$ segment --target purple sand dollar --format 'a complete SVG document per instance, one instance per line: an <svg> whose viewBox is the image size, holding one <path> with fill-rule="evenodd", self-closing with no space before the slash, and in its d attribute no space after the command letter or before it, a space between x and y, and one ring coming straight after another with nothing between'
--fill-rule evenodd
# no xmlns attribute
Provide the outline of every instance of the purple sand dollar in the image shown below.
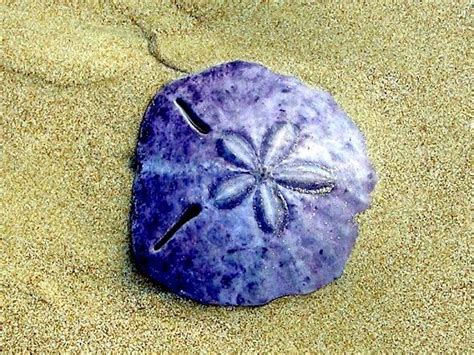
<svg viewBox="0 0 474 355"><path fill-rule="evenodd" d="M259 64L237 61L213 67L203 72L180 79L165 86L151 101L141 125L136 152L137 170L133 187L133 203L131 215L132 245L137 265L148 276L176 294L207 304L252 306L261 305L281 296L309 293L326 285L341 275L358 233L354 217L369 207L371 194L376 182L376 175L366 153L364 138L356 126L328 93L309 88L297 79L277 74Z"/></svg>

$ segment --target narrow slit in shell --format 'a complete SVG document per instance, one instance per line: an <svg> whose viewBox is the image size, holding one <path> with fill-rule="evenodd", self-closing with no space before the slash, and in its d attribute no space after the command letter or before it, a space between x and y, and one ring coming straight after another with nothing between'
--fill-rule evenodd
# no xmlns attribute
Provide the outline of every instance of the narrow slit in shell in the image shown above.
<svg viewBox="0 0 474 355"><path fill-rule="evenodd" d="M192 219L196 217L200 214L202 210L202 205L194 203L189 205L179 217L178 219L167 231L154 245L154 250L157 251L165 246L165 244L169 242L180 228L184 226L188 222Z"/></svg>
<svg viewBox="0 0 474 355"><path fill-rule="evenodd" d="M199 133L204 135L208 134L211 130L211 128L204 120L200 118L192 108L190 104L181 98L177 98L174 103L189 126Z"/></svg>

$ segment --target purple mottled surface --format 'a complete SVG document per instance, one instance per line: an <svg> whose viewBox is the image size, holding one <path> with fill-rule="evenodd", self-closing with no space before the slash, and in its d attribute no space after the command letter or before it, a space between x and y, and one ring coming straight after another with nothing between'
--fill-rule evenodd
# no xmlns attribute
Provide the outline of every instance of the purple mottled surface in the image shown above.
<svg viewBox="0 0 474 355"><path fill-rule="evenodd" d="M357 236L357 226L353 220L354 216L368 208L377 177L366 154L364 139L357 127L338 106L329 94L307 87L295 78L279 75L258 64L239 61L220 65L166 85L151 101L141 125L136 154L137 172L134 182L131 220L133 249L137 264L143 272L173 292L202 303L226 305L261 305L284 295L310 293L340 276ZM175 224L187 216L183 225Z"/></svg>

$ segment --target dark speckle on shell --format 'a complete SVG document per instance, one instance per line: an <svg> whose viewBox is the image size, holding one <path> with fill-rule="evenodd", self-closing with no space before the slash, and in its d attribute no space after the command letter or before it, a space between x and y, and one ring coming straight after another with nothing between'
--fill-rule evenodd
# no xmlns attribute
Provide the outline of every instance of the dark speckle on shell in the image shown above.
<svg viewBox="0 0 474 355"><path fill-rule="evenodd" d="M142 122L136 150L136 174L133 186L133 203L131 217L133 251L139 268L150 277L175 293L205 304L234 305L261 305L284 295L309 293L329 283L340 276L357 236L357 226L353 220L354 216L369 207L370 195L376 181L376 175L366 154L364 139L357 127L327 93L307 87L295 78L279 75L258 64L238 61L216 66L166 85L152 100Z"/></svg>

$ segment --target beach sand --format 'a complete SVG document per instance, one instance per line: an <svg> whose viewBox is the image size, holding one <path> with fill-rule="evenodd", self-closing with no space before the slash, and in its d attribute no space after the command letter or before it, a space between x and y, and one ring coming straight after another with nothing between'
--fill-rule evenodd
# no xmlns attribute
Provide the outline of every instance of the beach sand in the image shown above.
<svg viewBox="0 0 474 355"><path fill-rule="evenodd" d="M330 2L254 2L223 6L207 2L175 1L158 5L158 1L74 1L57 2L29 1L4 1L1 7L1 178L0 351L62 351L66 350L113 351L119 350L244 352L351 351L472 351L472 274L469 270L470 191L472 108L470 100L469 57L472 52L468 2L432 1L415 4L400 0L398 5L372 0L369 5ZM137 272L131 258L128 222L133 174L129 166L142 116L150 99L163 84L189 73L232 59L255 61L329 91L359 126L367 138L368 151L379 176L371 209L358 217L361 234L341 279L308 296L286 297L259 308L209 308L167 293Z"/></svg>

